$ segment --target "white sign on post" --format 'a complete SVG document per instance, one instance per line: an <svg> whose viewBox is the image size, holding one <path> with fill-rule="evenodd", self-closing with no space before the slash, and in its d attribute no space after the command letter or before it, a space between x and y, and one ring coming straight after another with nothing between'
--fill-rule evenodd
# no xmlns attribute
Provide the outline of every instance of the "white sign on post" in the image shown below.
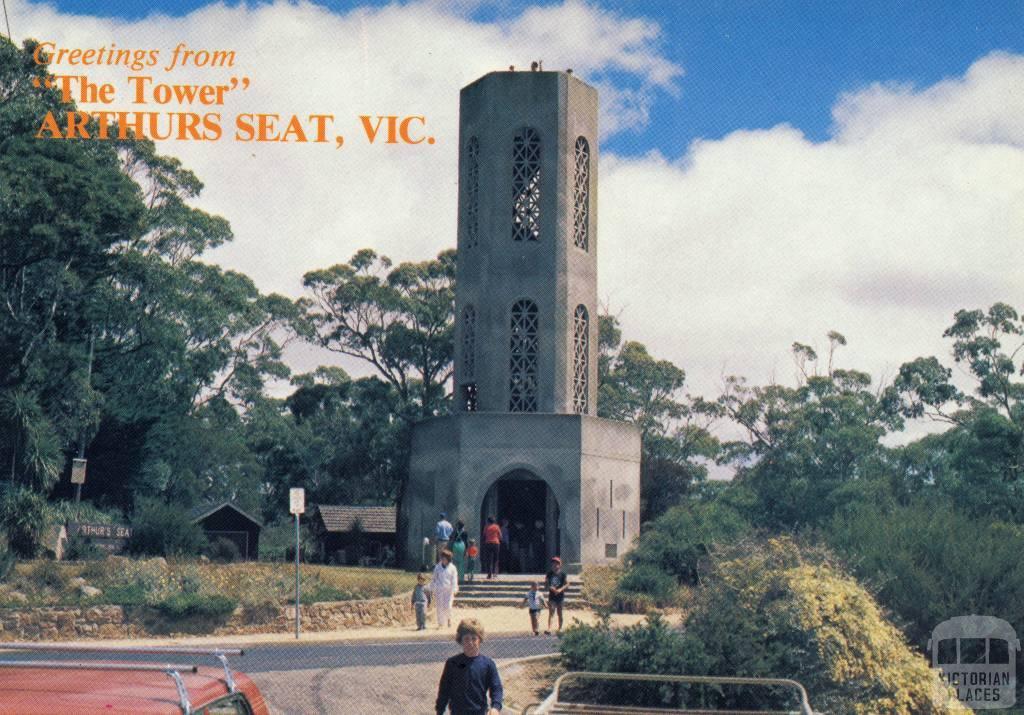
<svg viewBox="0 0 1024 715"><path fill-rule="evenodd" d="M302 488L291 488L289 491L290 513L295 515L304 513L305 504L304 489Z"/></svg>
<svg viewBox="0 0 1024 715"><path fill-rule="evenodd" d="M86 469L87 459L74 458L72 464L71 479L71 483L78 485L84 484L86 475Z"/></svg>

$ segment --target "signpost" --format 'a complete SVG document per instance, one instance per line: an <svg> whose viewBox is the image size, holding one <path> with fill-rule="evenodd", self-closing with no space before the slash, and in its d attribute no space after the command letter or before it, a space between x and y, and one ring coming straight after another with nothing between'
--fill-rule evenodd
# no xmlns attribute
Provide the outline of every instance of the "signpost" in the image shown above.
<svg viewBox="0 0 1024 715"><path fill-rule="evenodd" d="M85 481L87 460L83 458L74 458L72 464L71 479L71 483L76 485L76 494L75 501L79 504L81 493L82 485Z"/></svg>
<svg viewBox="0 0 1024 715"><path fill-rule="evenodd" d="M300 515L304 513L305 505L304 488L290 488L289 495L290 513L295 515L295 605L295 631L296 639L300 638L301 605L300 582Z"/></svg>

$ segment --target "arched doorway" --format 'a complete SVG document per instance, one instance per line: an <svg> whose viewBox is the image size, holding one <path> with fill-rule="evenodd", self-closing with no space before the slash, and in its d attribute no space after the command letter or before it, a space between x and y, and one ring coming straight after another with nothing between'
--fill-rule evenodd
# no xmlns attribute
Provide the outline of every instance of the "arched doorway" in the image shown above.
<svg viewBox="0 0 1024 715"><path fill-rule="evenodd" d="M494 516L500 524L504 518L509 520L509 547L503 550L500 568L503 573L546 573L550 557L560 554L559 506L553 492L544 480L526 469L517 469L502 476L488 489L481 506L480 525L481 534L488 516Z"/></svg>

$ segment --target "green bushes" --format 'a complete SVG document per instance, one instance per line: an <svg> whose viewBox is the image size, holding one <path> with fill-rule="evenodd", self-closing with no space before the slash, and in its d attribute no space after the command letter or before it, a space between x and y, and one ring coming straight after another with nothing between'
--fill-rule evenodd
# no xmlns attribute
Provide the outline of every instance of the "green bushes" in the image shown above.
<svg viewBox="0 0 1024 715"><path fill-rule="evenodd" d="M65 590L68 586L69 578L65 570L58 563L51 561L41 561L32 566L31 577L32 583L38 588L43 589L48 588L59 592Z"/></svg>
<svg viewBox="0 0 1024 715"><path fill-rule="evenodd" d="M1019 633L1024 631L1024 566L1024 527L965 514L942 500L920 500L908 505L885 509L862 507L836 517L824 536L835 551L845 558L851 571L874 589L879 600L894 612L912 641L923 651L931 631L939 623L952 616L976 613L992 615L1010 622Z"/></svg>
<svg viewBox="0 0 1024 715"><path fill-rule="evenodd" d="M46 503L42 495L32 490L18 486L4 485L0 490L0 522L7 536L8 546L18 558L33 559L38 553L44 526Z"/></svg>
<svg viewBox="0 0 1024 715"><path fill-rule="evenodd" d="M234 599L219 594L205 595L197 593L181 593L169 597L155 603L156 609L165 617L171 620L177 620L197 618L222 619L232 614L238 604Z"/></svg>
<svg viewBox="0 0 1024 715"><path fill-rule="evenodd" d="M883 712L902 715L956 711L958 706L948 704L948 695L924 658L912 651L899 631L884 619L880 608L868 592L836 567L828 553L800 547L783 538L760 544L745 543L719 552L714 569L708 572L682 632L671 630L657 616L631 629L612 631L605 622L597 627L575 626L562 639L562 650L568 669L585 669L766 677L789 677L806 685L816 709L826 712L857 713ZM649 705L731 708L791 708L792 700L772 700L763 690L726 688L721 690L659 687L645 690ZM625 691L617 687L610 695L616 697Z"/></svg>
<svg viewBox="0 0 1024 715"><path fill-rule="evenodd" d="M138 501L131 520L133 534L128 546L130 553L158 556L196 555L202 551L206 543L205 536L200 527L190 522L185 518L180 508L152 498L143 498Z"/></svg>
<svg viewBox="0 0 1024 715"><path fill-rule="evenodd" d="M83 537L80 535L76 535L68 539L63 555L64 559L72 561L95 561L105 559L108 555L106 551L100 547L88 537Z"/></svg>
<svg viewBox="0 0 1024 715"><path fill-rule="evenodd" d="M696 501L671 508L644 529L637 545L626 557L626 567L615 585L607 605L618 611L645 613L657 607L680 605L680 585L687 586L696 585L700 580L701 573L708 568L707 559L710 550L717 545L731 544L751 532L751 527L734 507L725 503Z"/></svg>
<svg viewBox="0 0 1024 715"><path fill-rule="evenodd" d="M674 576L681 584L696 584L699 580L701 568L709 551L715 544L730 544L750 532L750 527L737 510L727 504L694 502L674 507L650 524L642 534L636 547L627 558L630 565L655 567L659 571Z"/></svg>
<svg viewBox="0 0 1024 715"><path fill-rule="evenodd" d="M619 580L614 598L618 610L633 612L646 612L656 605L669 605L675 603L679 585L675 578L657 567L646 563L639 563L628 569Z"/></svg>

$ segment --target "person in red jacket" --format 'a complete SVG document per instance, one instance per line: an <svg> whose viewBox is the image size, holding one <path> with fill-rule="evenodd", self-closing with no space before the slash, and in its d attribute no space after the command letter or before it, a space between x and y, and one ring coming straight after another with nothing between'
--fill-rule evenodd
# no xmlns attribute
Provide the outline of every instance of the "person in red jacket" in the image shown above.
<svg viewBox="0 0 1024 715"><path fill-rule="evenodd" d="M487 525L484 529L483 536L484 540L483 551L484 565L487 571L487 578L492 580L498 571L498 558L501 542L501 528L495 521L494 516L487 516Z"/></svg>

